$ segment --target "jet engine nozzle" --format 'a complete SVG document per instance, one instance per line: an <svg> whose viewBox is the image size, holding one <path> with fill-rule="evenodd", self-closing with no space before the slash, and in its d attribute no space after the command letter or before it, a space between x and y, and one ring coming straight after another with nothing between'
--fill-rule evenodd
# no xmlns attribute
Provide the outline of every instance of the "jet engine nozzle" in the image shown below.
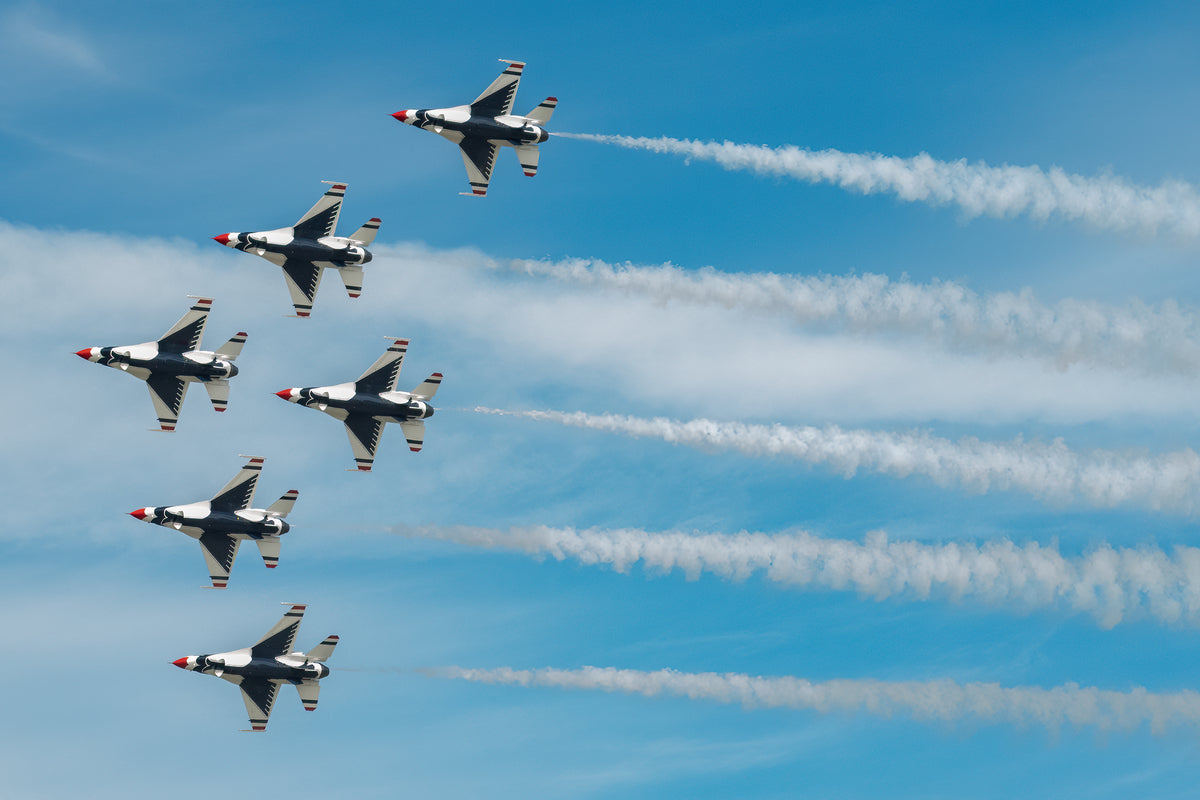
<svg viewBox="0 0 1200 800"><path fill-rule="evenodd" d="M545 129L538 128L538 134L537 143L543 143L549 140L549 134Z"/></svg>
<svg viewBox="0 0 1200 800"><path fill-rule="evenodd" d="M212 367L217 374L217 377L224 378L230 378L236 376L239 371L237 366L231 362L223 360L216 360L212 363Z"/></svg>

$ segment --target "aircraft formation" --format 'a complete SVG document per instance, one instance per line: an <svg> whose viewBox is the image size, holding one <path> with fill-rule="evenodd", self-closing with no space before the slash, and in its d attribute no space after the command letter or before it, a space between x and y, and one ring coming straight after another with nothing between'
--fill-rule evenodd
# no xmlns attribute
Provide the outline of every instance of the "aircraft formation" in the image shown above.
<svg viewBox="0 0 1200 800"><path fill-rule="evenodd" d="M157 340L138 344L87 348L75 352L80 358L120 370L146 382L162 432L175 431L189 383L203 383L216 412L227 410L230 380L240 372L235 364L248 336L240 331L214 352L199 349L214 298L193 296L194 302L182 318ZM325 181L331 186L294 225L270 230L226 233L212 238L221 245L258 256L281 268L297 318L309 318L324 270L337 270L351 299L361 296L365 266L382 220L374 216L347 238L334 235L348 183ZM292 488L265 509L251 507L265 458L250 456L238 473L210 499L169 506L147 506L128 513L136 519L174 529L198 541L208 569L212 588L225 589L241 542L254 541L267 568L278 566L281 537L291 531L287 519L300 493ZM279 398L329 414L345 424L357 472L371 471L386 423L398 423L412 452L423 449L426 420L435 414L431 404L444 376L436 371L409 392L396 390L409 340L392 337L387 350L357 380L334 385L285 389L276 393ZM404 110L391 115L401 122L432 131L460 145L473 196L486 196L499 146L514 147L526 176L537 174L540 144L550 136L544 128L558 102L550 96L524 117L511 114L524 63L503 60L508 66L472 104L449 108ZM306 711L316 710L320 680L331 673L326 663L339 640L332 634L307 653L292 652L306 605L286 603L290 608L279 622L251 647L218 653L186 656L172 662L176 667L217 677L239 686L253 731L265 731L280 685L294 684Z"/></svg>

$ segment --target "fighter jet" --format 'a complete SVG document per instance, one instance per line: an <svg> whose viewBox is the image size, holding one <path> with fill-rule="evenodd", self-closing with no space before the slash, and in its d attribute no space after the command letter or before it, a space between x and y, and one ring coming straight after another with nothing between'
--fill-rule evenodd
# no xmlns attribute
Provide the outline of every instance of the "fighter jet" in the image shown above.
<svg viewBox="0 0 1200 800"><path fill-rule="evenodd" d="M359 298L362 289L363 273L362 265L372 261L372 254L365 249L372 244L380 225L380 218L372 218L348 238L333 236L347 184L327 182L333 185L294 226L265 231L222 234L212 238L222 245L257 255L282 268L297 317L308 318L325 267L337 269L351 298Z"/></svg>
<svg viewBox="0 0 1200 800"><path fill-rule="evenodd" d="M409 393L395 390L404 357L409 343L408 339L395 339L382 356L355 381L331 386L283 389L275 394L282 399L322 411L344 422L358 470L370 472L384 424L388 422L398 422L403 430L411 451L421 451L424 435L424 420L434 414L434 408L428 404L436 393L443 378L442 372L434 373Z"/></svg>
<svg viewBox="0 0 1200 800"><path fill-rule="evenodd" d="M125 346L86 348L76 352L79 357L121 370L146 382L162 431L174 431L189 382L201 382L207 390L214 409L220 413L226 410L229 391L229 379L239 373L233 362L240 353L247 337L246 332L239 332L216 351L203 351L199 348L212 302L211 298L192 296L196 301L186 314L157 341Z"/></svg>
<svg viewBox="0 0 1200 800"><path fill-rule="evenodd" d="M266 509L250 508L264 459L252 456L235 477L210 500L166 507L144 507L128 513L138 519L178 530L198 540L208 566L213 588L226 589L230 571L242 540L253 540L257 545L267 568L276 568L280 552L280 537L291 529L284 519L292 510L298 496L298 490L290 490Z"/></svg>
<svg viewBox="0 0 1200 800"><path fill-rule="evenodd" d="M191 671L214 675L240 687L253 732L264 732L280 685L288 683L295 685L306 712L317 708L320 679L329 675L331 669L323 663L330 658L339 640L338 635L331 635L307 653L291 652L306 606L293 604L280 621L253 646L223 653L185 656L172 662L175 666Z"/></svg>
<svg viewBox="0 0 1200 800"><path fill-rule="evenodd" d="M539 156L538 145L548 139L549 134L543 127L550 119L558 101L556 97L549 97L524 116L513 115L511 110L525 63L499 59L510 66L472 103L451 108L402 110L390 115L401 122L431 131L459 145L472 191L463 195L486 196L498 146L514 147L526 176L533 177L537 172Z"/></svg>

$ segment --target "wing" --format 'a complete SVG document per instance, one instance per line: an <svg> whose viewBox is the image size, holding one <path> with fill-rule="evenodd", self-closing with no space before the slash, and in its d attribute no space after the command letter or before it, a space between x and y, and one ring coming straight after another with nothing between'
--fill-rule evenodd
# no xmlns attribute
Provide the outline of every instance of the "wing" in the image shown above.
<svg viewBox="0 0 1200 800"><path fill-rule="evenodd" d="M342 203L342 199L347 188L345 184L334 184L300 220L293 227L293 233L297 238L318 239L322 237L332 235L335 229Z"/></svg>
<svg viewBox="0 0 1200 800"><path fill-rule="evenodd" d="M314 299L322 277L323 269L312 262L295 259L288 259L282 266L285 279L296 313L297 317L306 317L310 315Z"/></svg>
<svg viewBox="0 0 1200 800"><path fill-rule="evenodd" d="M411 451L418 452L422 449L423 443L425 426L423 420L407 420L400 423Z"/></svg>
<svg viewBox="0 0 1200 800"><path fill-rule="evenodd" d="M252 457L247 463L211 500L211 509L219 511L238 511L250 507L254 496L257 482L261 472L264 459L260 457Z"/></svg>
<svg viewBox="0 0 1200 800"><path fill-rule="evenodd" d="M461 150L469 181L473 194L479 196L486 196L497 152L498 146L483 139L473 138L463 139L459 145Z"/></svg>
<svg viewBox="0 0 1200 800"><path fill-rule="evenodd" d="M239 684L251 726L253 731L265 731L278 691L279 685L270 681L259 678L246 678Z"/></svg>
<svg viewBox="0 0 1200 800"><path fill-rule="evenodd" d="M510 114L525 64L521 62L508 61L509 65L492 83L482 94L471 103L471 113L476 115L493 117Z"/></svg>
<svg viewBox="0 0 1200 800"><path fill-rule="evenodd" d="M208 567L211 580L214 588L221 589L226 588L230 571L236 556L240 540L225 534L208 532L202 535L199 540Z"/></svg>
<svg viewBox="0 0 1200 800"><path fill-rule="evenodd" d="M204 329L212 302L212 298L197 298L195 302L185 315L158 340L159 352L181 353L198 349L202 338Z"/></svg>
<svg viewBox="0 0 1200 800"><path fill-rule="evenodd" d="M293 606L284 614L283 618L264 635L251 649L251 657L256 658L272 658L291 653L306 606L297 604Z"/></svg>
<svg viewBox="0 0 1200 800"><path fill-rule="evenodd" d="M163 431L174 431L187 389L187 382L179 378L168 375L152 374L146 380L146 384L149 389L150 395L155 408L160 426Z"/></svg>
<svg viewBox="0 0 1200 800"><path fill-rule="evenodd" d="M385 423L372 417L357 415L347 416L344 421L358 470L363 471L370 471L372 466L382 430Z"/></svg>
<svg viewBox="0 0 1200 800"><path fill-rule="evenodd" d="M394 391L397 383L409 342L407 339L395 339L387 349L355 382L355 392L376 394L384 392Z"/></svg>

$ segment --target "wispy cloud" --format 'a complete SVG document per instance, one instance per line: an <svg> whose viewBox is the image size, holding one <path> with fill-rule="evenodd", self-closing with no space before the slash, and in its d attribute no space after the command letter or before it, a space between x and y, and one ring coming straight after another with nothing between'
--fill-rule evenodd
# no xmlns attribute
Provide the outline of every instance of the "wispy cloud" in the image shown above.
<svg viewBox="0 0 1200 800"><path fill-rule="evenodd" d="M815 151L794 146L775 147L682 139L559 133L564 136L716 163L727 169L790 177L812 183L827 183L864 194L889 193L905 201L958 205L968 217L984 215L1003 217L1026 215L1038 220L1059 218L1078 220L1102 229L1168 234L1187 239L1200 235L1200 195L1189 183L1168 180L1156 187L1138 186L1116 176L1086 177L1068 173L1056 166L1046 170L1036 166L992 166L982 162L940 161L924 153L910 158L829 150Z"/></svg>
<svg viewBox="0 0 1200 800"><path fill-rule="evenodd" d="M765 273L724 273L709 267L693 271L668 264L658 266L616 265L590 259L540 260L516 259L500 263L509 270L589 288L597 287L644 297L659 303L678 303L718 307L747 312L777 314L795 323L870 334L904 333L935 341L949 347L1000 356L1032 356L1048 360L1060 369L1082 364L1146 372L1195 374L1200 367L1200 322L1194 312L1169 301L1156 308L1134 300L1126 308L1068 298L1052 306L1039 302L1031 289L982 295L953 280L919 284L875 274L838 276Z"/></svg>
<svg viewBox="0 0 1200 800"><path fill-rule="evenodd" d="M1191 448L1154 457L1097 450L1084 453L1073 452L1060 439L1047 443L1035 441L985 442L970 436L954 442L919 431L898 433L823 427L746 424L699 419L687 421L562 411L510 411L477 406L477 412L518 417L717 450L733 450L752 457L786 456L814 464L823 464L850 478L861 469L898 477L922 475L943 486L958 486L972 492L1012 489L1052 502L1082 501L1099 508L1132 505L1162 511L1195 512L1200 485L1200 457Z"/></svg>
<svg viewBox="0 0 1200 800"><path fill-rule="evenodd" d="M0 14L0 40L9 56L19 56L27 68L31 63L40 68L66 69L105 78L110 77L110 70L89 38L81 32L70 30L68 25L39 6L27 3L13 6Z"/></svg>
<svg viewBox="0 0 1200 800"><path fill-rule="evenodd" d="M1171 728L1200 725L1200 692L1152 693L1142 688L1121 692L1069 684L1049 689L1034 687L1004 687L994 683L958 683L950 680L894 682L871 680L836 680L816 682L797 677L765 677L734 673L685 673L667 669L652 672L587 666L576 670L552 669L520 670L508 668L469 669L455 666L424 670L428 676L489 684L595 690L648 696L668 695L744 706L748 709L788 708L826 713L865 712L884 717L908 716L921 721L974 721L1044 727L1056 733L1065 725L1131 732L1148 724L1152 733L1163 734Z"/></svg>
<svg viewBox="0 0 1200 800"><path fill-rule="evenodd" d="M473 547L510 550L535 556L607 565L622 573L639 563L649 570L682 570L691 581L706 573L739 582L757 574L781 585L798 588L849 591L879 601L891 598L925 601L944 598L977 602L1020 612L1049 607L1090 614L1106 629L1126 620L1149 616L1166 623L1200 624L1200 549L1180 546L1169 552L1153 547L1115 548L1103 542L1079 557L1064 557L1055 546L1019 545L1004 538L979 545L967 541L941 544L889 540L883 531L870 532L863 542L822 538L803 531L791 534L650 532L638 529L584 529L523 526L504 530L463 526L399 526L393 529L400 535L447 541Z"/></svg>

